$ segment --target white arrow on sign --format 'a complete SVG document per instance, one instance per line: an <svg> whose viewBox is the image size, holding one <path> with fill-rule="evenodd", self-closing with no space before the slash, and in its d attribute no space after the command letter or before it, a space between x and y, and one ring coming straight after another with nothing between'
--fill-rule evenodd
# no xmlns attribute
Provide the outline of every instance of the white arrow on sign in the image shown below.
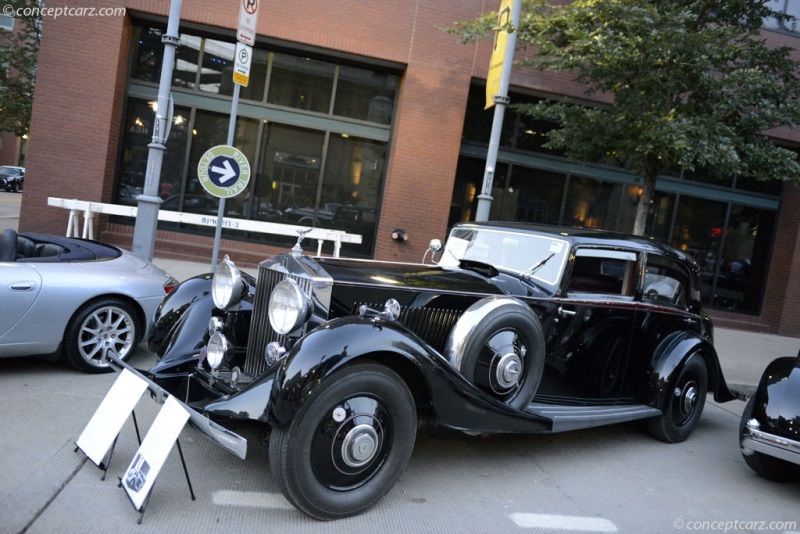
<svg viewBox="0 0 800 534"><path fill-rule="evenodd" d="M221 174L219 181L223 184L236 176L236 172L235 171L228 160L224 160L223 164L225 168L216 166L211 167L211 171Z"/></svg>

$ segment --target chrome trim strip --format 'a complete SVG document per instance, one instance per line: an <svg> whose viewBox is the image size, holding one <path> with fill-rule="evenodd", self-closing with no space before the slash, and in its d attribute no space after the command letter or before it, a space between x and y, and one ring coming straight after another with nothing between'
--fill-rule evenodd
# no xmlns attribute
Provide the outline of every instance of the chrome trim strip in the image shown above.
<svg viewBox="0 0 800 534"><path fill-rule="evenodd" d="M740 446L744 454L757 452L772 456L791 463L800 465L800 441L796 441L769 433L745 427L740 443Z"/></svg>
<svg viewBox="0 0 800 534"><path fill-rule="evenodd" d="M212 421L173 396L189 414L188 423L211 440L241 459L245 460L247 449L247 440L233 432ZM152 393L151 398L162 405L170 394L138 370L110 353L107 361L115 370L120 371L125 368L147 383L148 390Z"/></svg>

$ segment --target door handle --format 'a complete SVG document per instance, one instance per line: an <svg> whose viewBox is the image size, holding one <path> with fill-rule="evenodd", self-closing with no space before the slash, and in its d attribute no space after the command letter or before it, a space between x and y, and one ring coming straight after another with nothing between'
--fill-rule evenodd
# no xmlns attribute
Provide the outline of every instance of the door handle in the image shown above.
<svg viewBox="0 0 800 534"><path fill-rule="evenodd" d="M565 316L574 316L578 313L577 312L573 310L568 310L563 308L563 306L559 306L558 310L557 310L560 315Z"/></svg>
<svg viewBox="0 0 800 534"><path fill-rule="evenodd" d="M35 282L25 281L27 282L17 282L9 284L9 289L13 291L29 291L35 288Z"/></svg>

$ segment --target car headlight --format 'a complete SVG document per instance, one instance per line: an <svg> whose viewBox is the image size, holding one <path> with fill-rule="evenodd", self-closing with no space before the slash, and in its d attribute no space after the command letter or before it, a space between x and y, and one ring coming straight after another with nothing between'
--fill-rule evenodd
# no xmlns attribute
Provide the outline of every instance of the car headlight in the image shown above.
<svg viewBox="0 0 800 534"><path fill-rule="evenodd" d="M278 334L285 335L300 328L308 318L310 309L310 303L307 297L293 279L286 279L277 284L271 293L269 304L269 320L272 327Z"/></svg>
<svg viewBox="0 0 800 534"><path fill-rule="evenodd" d="M232 261L226 255L216 268L213 278L212 287L212 296L214 303L218 308L226 311L240 302L242 297L243 285L241 273Z"/></svg>
<svg viewBox="0 0 800 534"><path fill-rule="evenodd" d="M228 351L228 342L225 336L219 332L215 332L210 338L206 348L206 358L208 363L212 370L217 369L223 362Z"/></svg>

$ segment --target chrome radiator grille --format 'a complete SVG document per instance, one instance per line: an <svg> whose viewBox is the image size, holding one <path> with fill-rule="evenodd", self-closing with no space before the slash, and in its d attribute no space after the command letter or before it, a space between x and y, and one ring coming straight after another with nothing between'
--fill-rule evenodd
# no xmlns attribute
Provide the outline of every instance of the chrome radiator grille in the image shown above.
<svg viewBox="0 0 800 534"><path fill-rule="evenodd" d="M289 338L274 331L270 324L268 315L270 294L277 284L286 278L293 278L305 294L312 296L312 280L302 277L296 276L261 266L258 273L258 282L256 294L254 300L245 364L243 369L244 373L252 377L258 376L265 371L267 367L264 355L265 348L269 342L276 341L285 346L289 346Z"/></svg>
<svg viewBox="0 0 800 534"><path fill-rule="evenodd" d="M443 353L451 330L463 313L463 310L403 306L398 320L415 333L438 352ZM356 303L353 309L353 314L358 313L358 307L364 304L373 309L382 309L382 305L378 305L374 303Z"/></svg>

